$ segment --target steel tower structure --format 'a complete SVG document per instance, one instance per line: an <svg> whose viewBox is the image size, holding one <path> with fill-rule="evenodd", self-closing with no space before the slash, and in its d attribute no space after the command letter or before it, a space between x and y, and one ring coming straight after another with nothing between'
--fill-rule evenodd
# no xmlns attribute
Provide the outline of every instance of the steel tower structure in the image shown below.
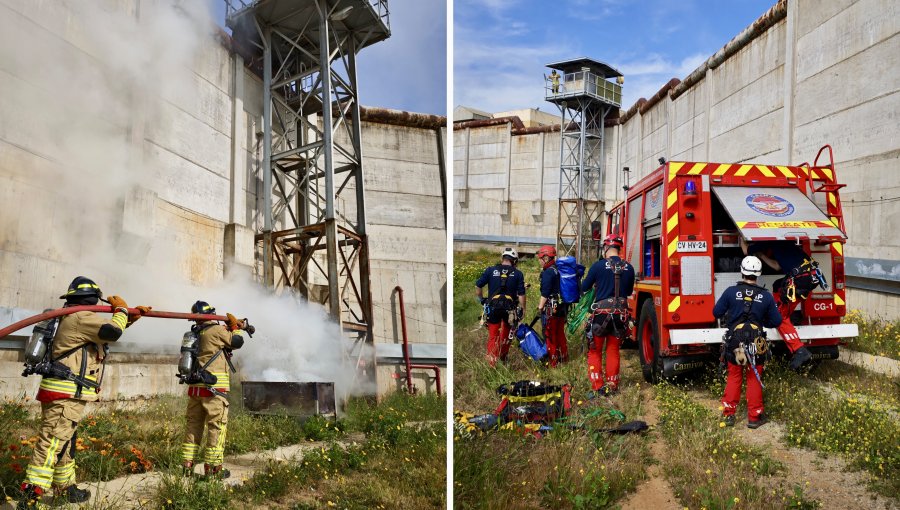
<svg viewBox="0 0 900 510"><path fill-rule="evenodd" d="M604 208L603 191L604 143L603 130L605 122L611 111L621 105L621 73L610 66L598 61L584 57L548 64L547 67L562 72L557 78L547 78L544 98L558 107L561 114L560 172L557 239L556 243L559 256L575 256L580 263L592 254L592 223L600 221Z"/></svg>
<svg viewBox="0 0 900 510"><path fill-rule="evenodd" d="M387 0L226 0L226 25L232 29L235 45L253 49L257 56L249 65L262 68L263 92L262 230L256 236L258 253L262 252L262 280L277 291L289 289L326 306L331 316L340 323L344 332L359 342L372 342L372 307L361 145L360 111L357 74L357 52L390 36Z"/></svg>

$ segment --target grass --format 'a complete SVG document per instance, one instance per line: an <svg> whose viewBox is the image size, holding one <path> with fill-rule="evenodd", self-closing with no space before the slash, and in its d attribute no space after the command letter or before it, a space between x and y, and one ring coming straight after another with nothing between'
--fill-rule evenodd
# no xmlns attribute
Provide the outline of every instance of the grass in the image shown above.
<svg viewBox="0 0 900 510"><path fill-rule="evenodd" d="M497 509L504 508L608 508L614 504L646 477L645 469L650 458L647 436L614 436L596 431L619 423L607 414L583 420L584 430L568 430L559 427L544 438L525 437L515 432L498 431L469 440L457 436L454 441L454 503L457 508ZM645 412L640 387L640 370L623 358L621 392L611 400L589 403L582 398L590 388L585 355L581 351L582 339L569 339L570 362L551 369L527 360L514 345L510 348L509 363L492 369L485 360L487 330L478 324L482 308L473 297L474 281L488 265L496 263L497 255L486 251L473 253L456 253L454 267L454 282L457 294L454 298L454 382L455 410L478 414L494 411L500 400L495 391L499 385L523 379L533 379L555 384L572 383L576 415L582 415L600 407L620 409L629 420L640 418ZM539 297L538 280L540 269L537 262L532 259L519 262L528 283L526 321L534 316Z"/></svg>
<svg viewBox="0 0 900 510"><path fill-rule="evenodd" d="M825 363L809 376L799 375L787 369L781 363L770 363L764 377L766 413L778 422L785 425L784 441L789 445L809 448L828 454L838 454L847 459L851 467L867 471L871 476L873 490L888 497L897 498L900 491L900 423L897 419L896 394L890 395L892 384L895 389L898 382L885 377L859 372L856 368L840 363ZM711 396L720 397L724 388L721 378L709 377L706 388ZM837 392L829 390L833 387L839 388Z"/></svg>
<svg viewBox="0 0 900 510"><path fill-rule="evenodd" d="M334 441L344 438L351 431L366 433L369 454L377 460L368 471L361 469L354 475L373 492L366 500L373 501L384 494L383 504L390 506L404 498L403 489L416 495L416 504L425 508L441 506L422 503L443 496L445 488L445 435L443 425L433 425L423 432L408 427L407 422L445 420L446 399L435 395L412 397L395 393L376 406L364 399L352 399L348 405L346 419L336 421L320 417L303 420L288 416L250 416L234 405L230 409L226 456L310 441ZM163 471L163 477L156 503L162 508L243 508L242 504L232 505L235 496L219 485L183 480L180 476L180 447L184 430L184 413L187 397L180 396L155 399L134 408L125 409L116 404L104 407L85 416L80 425L77 446L78 482L103 481L145 471ZM10 438L0 451L0 483L5 494L15 498L35 442L40 417L32 417L27 400L0 403L0 437ZM406 467L431 473L419 478L414 488L395 483ZM421 455L435 457L422 462L412 460ZM388 459L410 457L412 464ZM411 438L420 435L426 438L421 445ZM104 503L98 503L95 508L104 508ZM375 480L384 475L383 483Z"/></svg>
<svg viewBox="0 0 900 510"><path fill-rule="evenodd" d="M423 419L434 419L443 399L432 397L410 397L403 395L390 397L377 406L365 405L364 400L357 401L348 412L348 423L357 424L366 432L365 442L342 445L336 442L307 451L303 456L288 462L270 462L241 486L231 489L219 484L169 475L165 477L154 502L156 507L174 510L242 509L251 507L305 509L334 507L352 509L387 508L444 508L445 503L445 428L443 424L409 425L408 417L414 415Z"/></svg>
<svg viewBox="0 0 900 510"><path fill-rule="evenodd" d="M787 486L776 476L783 472L784 466L764 453L763 449L746 444L720 421L718 415L696 401L682 388L662 383L656 389L656 396L661 408L660 429L670 452L664 462L664 473L682 504L692 508L726 509L739 508L817 508L817 503L807 500L800 486Z"/></svg>
<svg viewBox="0 0 900 510"><path fill-rule="evenodd" d="M859 328L859 336L848 340L847 346L855 350L875 355L887 357L896 360L900 360L900 318L892 321L876 316L869 316L864 314L859 310L852 310L844 317L843 322L857 324Z"/></svg>
<svg viewBox="0 0 900 510"><path fill-rule="evenodd" d="M581 431L554 433L541 440L496 432L469 440L456 438L454 453L454 499L459 508L553 508L610 507L645 476L642 467L653 461L644 438L621 446L618 459L626 459L627 468L607 457L614 445L599 445L594 437ZM810 448L826 454L840 454L853 467L870 473L873 491L896 499L900 491L900 422L897 418L900 401L900 381L839 362L823 362L813 373L801 376L789 371L778 363L771 363L765 374L767 414L786 427L784 440L788 445ZM720 428L717 414L696 401L686 389L700 389L718 400L724 391L724 381L711 373L688 379L688 386L660 385L654 396L662 410L659 429L667 446L665 458L657 459L672 488L689 488L677 492L681 503L691 508L817 508L818 503L809 499L802 486L784 482L784 467L759 449L742 444L726 429ZM454 376L455 410L478 414L492 411L500 400L494 391L498 385L521 379L536 379L552 383L573 382L576 398L588 389L584 354L580 354L582 339L569 338L571 362L551 371L527 360L512 345L509 364L491 369L484 360L487 332L478 324L481 308L472 296L474 281L485 267L498 261L496 252L455 253L454 274L455 289ZM866 318L854 311L845 320L859 324L861 336L849 344L851 348L900 360L900 323ZM623 351L623 392L612 401L631 419L642 417L648 394L632 351ZM526 319L532 317L537 298L538 263L526 259L519 264L530 286Z"/></svg>

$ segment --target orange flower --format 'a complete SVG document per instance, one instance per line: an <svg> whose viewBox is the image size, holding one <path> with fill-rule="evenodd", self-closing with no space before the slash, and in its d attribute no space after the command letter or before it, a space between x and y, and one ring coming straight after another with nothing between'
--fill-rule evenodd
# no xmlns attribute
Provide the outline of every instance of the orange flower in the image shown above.
<svg viewBox="0 0 900 510"><path fill-rule="evenodd" d="M102 456L106 456L108 453L109 452L105 449L104 449L100 451L100 453Z"/></svg>

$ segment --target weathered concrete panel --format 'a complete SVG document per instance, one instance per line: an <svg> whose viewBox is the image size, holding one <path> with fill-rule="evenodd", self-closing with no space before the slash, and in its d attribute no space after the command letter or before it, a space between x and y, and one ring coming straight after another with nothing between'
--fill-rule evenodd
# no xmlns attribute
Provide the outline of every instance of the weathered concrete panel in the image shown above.
<svg viewBox="0 0 900 510"><path fill-rule="evenodd" d="M812 30L797 41L797 80L802 81L896 34L900 31L900 3L892 0L859 0Z"/></svg>
<svg viewBox="0 0 900 510"><path fill-rule="evenodd" d="M710 161L736 162L751 161L765 163L761 156L771 153L780 149L781 134L783 117L779 109L739 126L719 136L710 138Z"/></svg>
<svg viewBox="0 0 900 510"><path fill-rule="evenodd" d="M794 116L796 125L800 126L882 96L900 91L900 72L892 71L880 73L879 79L872 79L871 75L875 69L892 70L900 68L900 34L869 47L863 51L828 68L828 80L815 76L798 82L796 87Z"/></svg>
<svg viewBox="0 0 900 510"><path fill-rule="evenodd" d="M712 76L714 83L712 87L712 104L716 104L757 80L761 76L769 73L784 64L784 55L786 39L786 21L781 21L759 36L713 71Z"/></svg>
<svg viewBox="0 0 900 510"><path fill-rule="evenodd" d="M783 107L783 66L779 66L769 73L760 76L755 80L728 97L723 98L711 108L711 119L715 119L710 123L710 137L715 138L730 130L738 128Z"/></svg>

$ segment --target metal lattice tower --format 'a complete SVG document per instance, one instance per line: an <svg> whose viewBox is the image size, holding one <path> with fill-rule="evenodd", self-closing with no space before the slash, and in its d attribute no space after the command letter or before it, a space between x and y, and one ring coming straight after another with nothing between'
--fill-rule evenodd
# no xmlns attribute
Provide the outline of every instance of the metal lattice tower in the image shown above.
<svg viewBox="0 0 900 510"><path fill-rule="evenodd" d="M575 256L578 261L584 261L593 254L592 246L598 246L592 235L592 223L600 221L604 209L603 192L603 165L604 143L603 130L606 119L612 110L621 104L621 73L604 63L587 58L579 58L550 64L546 67L562 72L557 79L560 86L555 87L552 75L546 82L545 99L557 105L561 114L560 177L558 214L557 245L559 256ZM618 83L608 80L617 79Z"/></svg>
<svg viewBox="0 0 900 510"><path fill-rule="evenodd" d="M359 342L372 342L372 307L361 146L360 110L357 75L357 52L390 36L387 0L226 0L226 23L232 30L235 43L259 55L249 65L260 67L263 80L263 136L262 231L256 235L257 249L262 252L262 280L277 291L292 289L311 301L322 303L347 334Z"/></svg>

